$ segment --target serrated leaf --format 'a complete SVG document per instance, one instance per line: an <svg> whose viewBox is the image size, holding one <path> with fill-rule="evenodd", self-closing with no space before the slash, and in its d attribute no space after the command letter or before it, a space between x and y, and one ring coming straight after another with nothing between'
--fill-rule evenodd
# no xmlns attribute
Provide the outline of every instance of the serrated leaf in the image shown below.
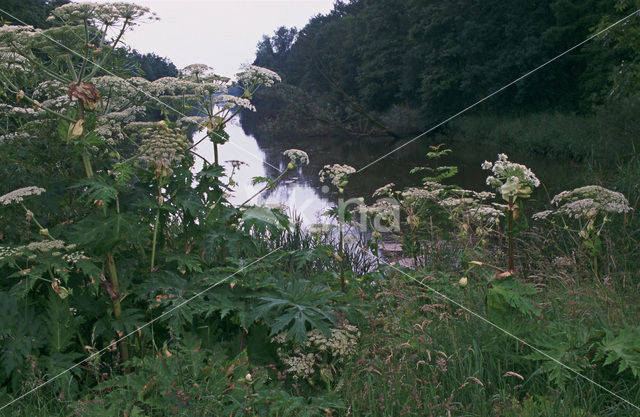
<svg viewBox="0 0 640 417"><path fill-rule="evenodd" d="M618 374L630 368L633 375L636 377L640 376L640 328L632 329L627 327L620 330L617 336L611 331L607 330L604 339L599 343L598 352L595 359L600 360L604 359L603 365L609 365L619 361Z"/></svg>
<svg viewBox="0 0 640 417"><path fill-rule="evenodd" d="M505 281L501 282L494 282L493 287L488 290L488 296L493 297L495 303L495 298L501 299L509 306L516 309L528 317L540 315L541 311L534 300L531 297L539 292L532 283L525 283L510 281Z"/></svg>

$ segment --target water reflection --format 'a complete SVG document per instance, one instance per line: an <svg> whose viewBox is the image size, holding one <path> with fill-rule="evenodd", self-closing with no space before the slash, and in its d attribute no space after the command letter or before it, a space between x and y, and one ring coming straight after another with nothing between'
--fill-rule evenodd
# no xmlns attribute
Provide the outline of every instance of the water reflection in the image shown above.
<svg viewBox="0 0 640 417"><path fill-rule="evenodd" d="M227 174L231 173L231 164L227 161L236 160L246 163L234 173L233 180L237 183L234 194L230 197L230 202L237 205L241 204L262 188L264 184L251 185L254 177L267 177L274 178L284 170L288 162L282 153L288 147L274 146L262 150L254 137L247 135L237 123L229 123L226 129L230 136L230 142L219 148L219 160L224 163ZM314 183L312 179L313 170L308 167L301 167L287 173L274 189L263 192L250 203L259 205L284 204L300 216L304 224L308 225L319 221L319 215L325 211L330 205L328 195L322 192L321 184ZM194 150L209 162L214 161L213 146L207 139L200 144ZM195 170L200 170L204 162L197 157ZM202 138L207 133L199 132L193 137L196 142Z"/></svg>
<svg viewBox="0 0 640 417"><path fill-rule="evenodd" d="M294 148L306 151L310 158L310 164L287 173L274 190L266 191L254 200L253 204L284 204L300 214L304 223L308 225L318 221L320 213L324 212L337 198L336 192L318 181L318 173L324 165L336 163L350 165L360 169L403 143L382 138L301 137L289 138L256 138L244 132L239 123L226 126L231 141L220 148L220 161L239 160L247 164L234 174L234 180L238 184L230 201L235 204L240 204L264 186L251 184L254 177L276 177L285 167L289 160L281 153L287 149ZM427 137L417 140L362 171L353 175L345 191L345 198L364 197L368 202L372 202L371 195L375 189L394 181L397 189L420 184L423 173L409 174L412 167L432 164L425 156L434 140ZM484 145L455 143L450 146L454 152L437 163L441 165L457 165L460 173L454 177L452 182L466 188L477 190L486 190L485 180L488 173L479 167L485 159L493 162L501 149ZM533 196L541 201L548 201L546 190L551 195L581 182L575 165L550 160L534 155L510 153L510 160L530 166L544 185ZM195 149L209 161L213 161L213 146L207 139ZM226 162L226 171L231 172L231 165ZM194 139L199 140L205 133L199 133Z"/></svg>

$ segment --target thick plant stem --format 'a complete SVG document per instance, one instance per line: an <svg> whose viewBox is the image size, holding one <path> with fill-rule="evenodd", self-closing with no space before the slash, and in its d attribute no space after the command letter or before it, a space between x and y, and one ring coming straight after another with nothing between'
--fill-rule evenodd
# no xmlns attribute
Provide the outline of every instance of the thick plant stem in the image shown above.
<svg viewBox="0 0 640 417"><path fill-rule="evenodd" d="M153 233L152 245L152 249L150 267L150 271L153 272L155 259L156 250L157 238L157 232L159 224L159 210L158 210L155 221Z"/></svg>
<svg viewBox="0 0 640 417"><path fill-rule="evenodd" d="M514 212L515 208L514 203L512 198L510 198L508 208L508 270L513 272L515 268L514 265L514 244L513 240L514 226Z"/></svg>
<svg viewBox="0 0 640 417"><path fill-rule="evenodd" d="M156 250L157 242L157 233L159 225L160 210L162 203L162 199L160 183L158 183L158 205L153 232L152 245L152 249L150 267L150 271L153 272L154 267Z"/></svg>
<svg viewBox="0 0 640 417"><path fill-rule="evenodd" d="M214 143L214 161L215 165L219 165L219 159L218 148L218 144L216 143Z"/></svg>
<svg viewBox="0 0 640 417"><path fill-rule="evenodd" d="M342 221L339 221L339 254L340 260L339 258L340 268L341 290L344 294L345 290L345 279L344 274L345 270L344 265L344 255L343 242L344 244L343 226Z"/></svg>
<svg viewBox="0 0 640 417"><path fill-rule="evenodd" d="M109 252L106 255L106 263L112 289L113 293L111 297L114 315L115 320L120 321L122 316L122 308L120 302L119 284L113 253ZM129 355L128 346L124 340L120 344L120 350L122 361L126 363L129 359Z"/></svg>
<svg viewBox="0 0 640 417"><path fill-rule="evenodd" d="M81 155L83 164L88 179L89 178L93 178L94 175L89 157L84 150ZM85 113L84 104L82 100L78 100L78 121L83 120ZM84 141L84 136L83 139Z"/></svg>
<svg viewBox="0 0 640 417"><path fill-rule="evenodd" d="M85 170L88 179L89 178L93 178L94 176L90 160L87 154L83 153L82 155L82 159Z"/></svg>

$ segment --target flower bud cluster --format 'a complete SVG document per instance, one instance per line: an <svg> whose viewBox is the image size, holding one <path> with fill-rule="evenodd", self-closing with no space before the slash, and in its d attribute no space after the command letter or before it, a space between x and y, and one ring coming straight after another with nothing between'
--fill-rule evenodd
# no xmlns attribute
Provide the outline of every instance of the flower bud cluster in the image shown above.
<svg viewBox="0 0 640 417"><path fill-rule="evenodd" d="M140 153L139 160L149 165L153 165L155 169L156 177L164 177L172 174L171 164L181 161L184 156L184 153L190 144L186 136L183 132L169 128L164 122L159 122L152 127L143 129L141 134L144 138L139 149Z"/></svg>

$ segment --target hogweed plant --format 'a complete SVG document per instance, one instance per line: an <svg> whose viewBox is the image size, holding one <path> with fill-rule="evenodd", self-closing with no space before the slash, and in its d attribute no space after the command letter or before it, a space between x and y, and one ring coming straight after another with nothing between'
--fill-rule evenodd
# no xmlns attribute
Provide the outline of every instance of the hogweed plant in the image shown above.
<svg viewBox="0 0 640 417"><path fill-rule="evenodd" d="M23 110L28 115L48 113L68 122L66 140L81 157L87 177L93 176L90 158L92 146L87 112L95 111L98 107L100 96L98 91L90 81L95 77L120 45L124 34L138 24L156 19L155 15L147 8L127 3L101 4L88 3L84 4L70 4L55 8L48 20L54 27L42 30L26 26L0 26L0 42L2 50L15 58L14 64L3 64L0 68L0 81L4 89L15 94L17 103L23 100L32 106L29 113L22 105L14 108ZM75 109L55 109L62 103L58 100L41 102L27 93L30 89L34 93L43 86L42 82L65 90L68 100L75 103ZM35 86L24 83L26 73L41 84ZM41 57L58 56L57 63ZM27 72L17 77L16 68Z"/></svg>
<svg viewBox="0 0 640 417"><path fill-rule="evenodd" d="M482 165L482 169L491 171L493 174L487 177L486 183L497 191L507 203L507 210L508 260L508 271L513 273L515 269L514 260L514 223L520 215L520 209L516 202L518 198L523 199L529 198L534 189L540 185L540 181L530 169L523 165L509 161L507 155L503 153L498 155L498 159L494 162L485 161Z"/></svg>
<svg viewBox="0 0 640 417"><path fill-rule="evenodd" d="M503 214L500 205L487 202L496 196L492 193L466 190L454 185L446 185L440 182L456 175L457 166L425 166L412 169L413 174L419 172L429 174L422 179L423 185L405 188L402 192L394 190L395 184L391 183L381 187L374 192L373 197L383 197L391 204L381 207L378 203L370 208L360 210L377 214L376 221L392 219L394 232L400 232L400 212L404 213L405 225L402 231L404 251L413 258L414 265L418 265L420 251L436 245L452 231L458 231L457 238L466 238L473 245L474 232L481 244L486 244L490 231L498 225ZM440 145L431 146L426 158L436 161L452 151ZM392 207L395 213L393 217L384 214ZM426 238L429 242L421 242Z"/></svg>
<svg viewBox="0 0 640 417"><path fill-rule="evenodd" d="M199 86L195 95L184 94L178 98L186 111L196 111L196 115L183 117L181 120L186 123L196 125L201 130L206 130L206 137L212 142L214 151L214 163L219 165L219 158L218 147L228 141L229 137L225 132L226 124L231 120L243 109L255 111L255 107L250 100L258 89L263 86L271 87L275 82L280 81L280 77L274 72L257 66L243 66L236 76L236 80L230 84L231 79L216 75L211 67L203 64L192 64L180 70L180 78L187 83L193 83ZM230 85L242 89L242 95L238 97L228 93Z"/></svg>
<svg viewBox="0 0 640 417"><path fill-rule="evenodd" d="M153 273L154 268L156 251L159 222L162 206L165 198L162 192L166 181L173 173L172 166L178 163L183 159L185 151L189 145L189 141L184 133L175 129L171 129L163 120L151 128L147 128L139 150L140 152L139 161L153 172L153 176L156 182L157 196L157 208L153 230L150 269Z"/></svg>
<svg viewBox="0 0 640 417"><path fill-rule="evenodd" d="M344 249L344 224L349 221L346 217L351 215L345 210L346 206L342 197L345 189L349 182L349 176L356 172L355 168L348 165L334 164L332 165L325 165L319 172L319 178L322 183L326 182L331 184L338 190L338 201L334 209L329 211L329 215L335 218L338 222L338 231L339 235L337 259L340 266L341 291L345 292L345 278Z"/></svg>
<svg viewBox="0 0 640 417"><path fill-rule="evenodd" d="M10 26L0 26L0 80L3 121L0 132L3 153L15 148L37 161L45 160L56 172L41 178L42 184L23 178L27 185L0 196L3 241L0 247L0 267L5 275L0 294L3 300L11 296L27 308L20 322L27 327L8 331L38 333L44 316L55 310L61 320L49 329L56 348L52 351L44 341L24 345L31 336L3 338L2 357L10 359L0 373L0 381L16 379L28 356L40 357L46 352L60 354L51 358L47 373L53 375L78 359L83 351L97 351L135 329L210 283L211 278L246 264L245 259L261 252L241 226L241 209L231 206L224 197L228 187L220 181L225 172L217 160L192 173L196 152L186 132L204 128L217 149L219 137L227 138L224 127L243 108L254 109L250 101L257 89L280 80L272 71L253 66L241 68L235 80L214 75L210 68L199 64L184 68L179 77L165 77L152 82L138 77L127 77L127 70L115 57L126 31L139 23L156 19L148 9L127 3L101 4L67 4L54 10L50 29ZM112 370L156 347L156 337L183 337L185 323L212 316L212 306L193 303L167 327L140 330L113 351L108 349L95 360L103 364L113 354ZM309 161L305 152L289 149L287 171ZM24 233L16 221L13 205L20 205L27 215ZM33 147L32 138L45 138L52 153ZM231 86L241 88L242 98L228 94ZM69 378L84 381L80 368ZM35 224L40 232L34 237L28 229ZM26 200L39 195L39 200Z"/></svg>
<svg viewBox="0 0 640 417"><path fill-rule="evenodd" d="M376 263L380 266L380 245L384 234L400 231L400 209L398 203L395 199L387 198L379 199L373 204L368 206L360 203L353 211L354 214L358 214L360 218L358 224L361 231L366 230L370 227L372 231L371 236L372 240L369 245L376 258Z"/></svg>
<svg viewBox="0 0 640 417"><path fill-rule="evenodd" d="M591 260L594 274L597 279L599 275L598 266L598 257L602 251L601 233L605 227L611 220L612 215L626 214L632 210L626 197L621 193L596 185L590 185L581 187L568 191L564 191L554 196L551 202L553 209L536 213L532 217L537 220L560 220L564 223L562 228L577 237L581 242Z"/></svg>

